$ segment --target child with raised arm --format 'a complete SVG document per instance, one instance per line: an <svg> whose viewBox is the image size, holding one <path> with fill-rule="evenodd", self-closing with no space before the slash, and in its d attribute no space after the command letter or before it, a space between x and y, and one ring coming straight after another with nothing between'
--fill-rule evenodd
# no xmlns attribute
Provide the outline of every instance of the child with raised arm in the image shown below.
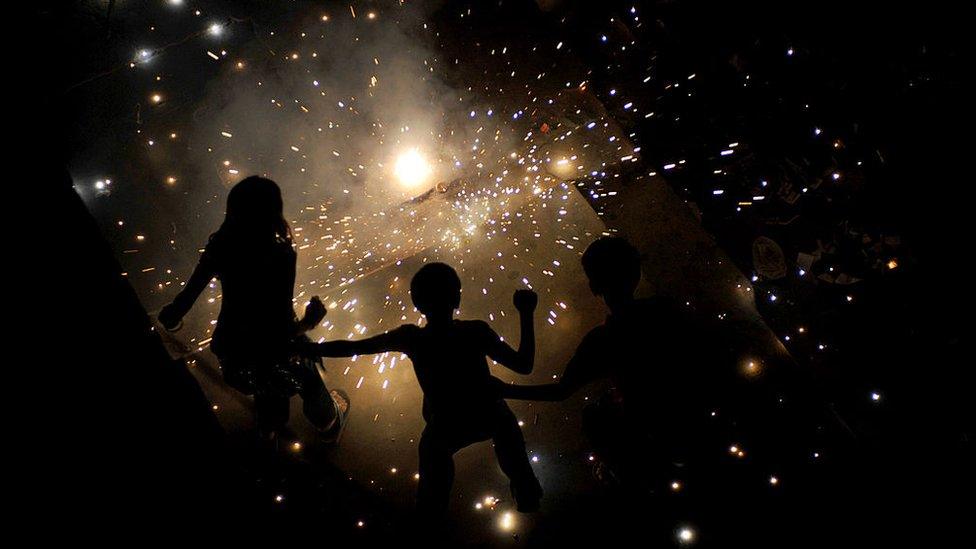
<svg viewBox="0 0 976 549"><path fill-rule="evenodd" d="M704 367L706 354L711 353L720 361L721 351L699 323L666 297L638 298L634 295L641 277L641 259L638 250L621 237L603 237L589 245L580 259L592 292L603 299L610 313L605 322L585 335L558 381L539 385L511 385L498 382L498 391L504 398L540 401L563 401L588 384L602 379L611 381L611 389L588 405L584 412L584 428L603 462L609 463L615 475L632 489L653 478L648 473L647 447L654 447L666 463L684 463L703 454L703 433L710 429L707 411L715 383L715 374Z"/></svg>
<svg viewBox="0 0 976 549"><path fill-rule="evenodd" d="M343 393L327 389L314 365L291 355L291 343L318 325L325 316L326 308L316 296L311 299L301 320L297 319L293 307L297 255L293 243L291 229L284 216L281 190L275 182L264 177L250 176L237 183L228 193L225 220L211 237L186 285L174 299L159 312L158 319L167 330L176 331L182 326L182 320L213 278L220 280L222 299L211 348L219 360L225 381L232 387L253 397L258 433L269 440L275 440L288 421L290 396L302 395L304 414L326 440L333 441L341 431L343 417L350 403Z"/></svg>
<svg viewBox="0 0 976 549"><path fill-rule="evenodd" d="M513 301L520 314L521 336L517 351L501 340L485 321L453 319L460 304L461 282L455 270L444 263L431 263L422 267L411 280L410 293L415 306L426 318L426 326L406 324L380 335L357 341L331 341L310 345L310 351L320 356L335 357L398 351L409 355L424 396L423 413L426 424L419 443L419 470L418 507L426 514L437 517L446 511L454 476L453 453L476 442L492 439L500 466L511 482L510 486L519 511L526 512L537 510L543 492L528 460L523 436L514 414L498 395L486 359L490 358L518 373L527 374L533 370L535 347L532 315L537 302L537 295L529 290L516 290Z"/></svg>

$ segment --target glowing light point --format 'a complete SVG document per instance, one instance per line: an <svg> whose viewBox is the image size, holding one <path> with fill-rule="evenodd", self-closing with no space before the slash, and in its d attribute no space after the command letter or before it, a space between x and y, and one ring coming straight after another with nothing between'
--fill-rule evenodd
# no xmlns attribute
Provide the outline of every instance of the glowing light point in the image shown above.
<svg viewBox="0 0 976 549"><path fill-rule="evenodd" d="M677 534L677 538L679 542L683 545L687 545L692 543L695 541L696 535L695 531L691 528L687 526L678 529Z"/></svg>
<svg viewBox="0 0 976 549"><path fill-rule="evenodd" d="M431 168L427 161L417 149L410 149L399 156L396 161L394 167L394 173L402 185L408 189L416 187L423 183L429 176L431 172Z"/></svg>
<svg viewBox="0 0 976 549"><path fill-rule="evenodd" d="M502 516L499 522L499 526L502 530L506 531L510 531L514 529L515 525L515 518L513 512L505 512Z"/></svg>

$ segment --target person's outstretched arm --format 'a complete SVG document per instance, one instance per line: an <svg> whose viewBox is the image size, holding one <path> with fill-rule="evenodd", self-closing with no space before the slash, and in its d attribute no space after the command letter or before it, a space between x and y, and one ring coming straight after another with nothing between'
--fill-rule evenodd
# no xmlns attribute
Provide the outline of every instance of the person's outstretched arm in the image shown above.
<svg viewBox="0 0 976 549"><path fill-rule="evenodd" d="M536 385L516 385L501 383L498 387L501 398L512 399L542 401L556 401L565 400L582 387L603 376L602 372L597 369L597 365L601 363L595 353L600 348L596 341L599 337L592 331L582 341L574 355L569 361L562 377L555 383Z"/></svg>
<svg viewBox="0 0 976 549"><path fill-rule="evenodd" d="M212 279L216 276L209 250L205 250L198 263L186 284L172 302L161 309L158 316L160 322L167 330L174 330L178 329L183 318Z"/></svg>
<svg viewBox="0 0 976 549"><path fill-rule="evenodd" d="M535 343L533 315L538 299L537 293L530 290L517 290L513 297L513 302L520 315L520 338L518 351L514 349L503 341L499 337L486 323L488 348L487 353L490 358L516 372L522 374L530 374L534 367Z"/></svg>
<svg viewBox="0 0 976 549"><path fill-rule="evenodd" d="M360 340L336 340L310 344L311 353L322 357L348 357L358 355L373 354L390 351L406 351L409 335L409 330L416 327L411 325L404 325L393 330L375 336Z"/></svg>

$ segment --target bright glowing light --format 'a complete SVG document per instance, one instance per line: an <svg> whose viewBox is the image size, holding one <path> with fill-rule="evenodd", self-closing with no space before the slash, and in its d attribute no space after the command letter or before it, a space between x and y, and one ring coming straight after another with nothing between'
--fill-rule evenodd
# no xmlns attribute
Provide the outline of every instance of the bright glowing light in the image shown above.
<svg viewBox="0 0 976 549"><path fill-rule="evenodd" d="M562 157L550 162L550 172L560 178L572 178L576 173L577 169L574 161L576 158L575 156L570 158Z"/></svg>
<svg viewBox="0 0 976 549"><path fill-rule="evenodd" d="M513 512L505 512L502 516L499 523L500 528L505 531L511 531L515 526L515 518Z"/></svg>
<svg viewBox="0 0 976 549"><path fill-rule="evenodd" d="M762 365L758 360L754 359L749 359L744 361L742 365L742 372L745 376L749 377L758 376L762 371Z"/></svg>
<svg viewBox="0 0 976 549"><path fill-rule="evenodd" d="M213 36L219 36L222 34L223 28L221 24L218 23L214 23L209 26L208 32Z"/></svg>
<svg viewBox="0 0 976 549"><path fill-rule="evenodd" d="M403 186L409 188L414 188L424 183L431 173L431 168L429 164L422 154L416 149L411 149L399 155L395 163L394 170L395 175Z"/></svg>
<svg viewBox="0 0 976 549"><path fill-rule="evenodd" d="M696 536L695 531L691 528L686 526L678 529L677 534L678 541L682 544L689 544L694 542Z"/></svg>

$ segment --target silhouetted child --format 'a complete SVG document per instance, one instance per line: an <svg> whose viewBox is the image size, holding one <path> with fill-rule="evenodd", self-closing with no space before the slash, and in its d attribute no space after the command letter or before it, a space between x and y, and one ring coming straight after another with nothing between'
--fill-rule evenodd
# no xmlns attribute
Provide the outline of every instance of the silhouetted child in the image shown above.
<svg viewBox="0 0 976 549"><path fill-rule="evenodd" d="M531 386L499 384L499 391L505 398L556 401L565 399L587 384L602 379L611 381L611 390L584 411L584 427L599 456L632 488L650 479L646 473L649 454L666 462L682 462L698 451L708 411L704 404L708 379L702 372L698 358L701 341L692 341L691 319L671 300L663 297L639 299L634 295L641 276L639 252L623 238L605 237L594 241L583 253L582 262L592 292L603 299L610 312L605 322L585 335L558 382Z"/></svg>
<svg viewBox="0 0 976 549"><path fill-rule="evenodd" d="M479 320L457 320L452 317L460 304L461 282L455 270L444 263L431 263L422 267L411 280L410 291L415 307L427 318L425 327L406 324L383 334L357 341L331 341L312 345L310 350L320 356L335 357L398 351L408 355L424 395L423 412L426 424L419 443L419 470L418 507L429 516L439 516L446 510L454 477L453 453L476 442L493 439L499 464L511 482L511 489L519 510L525 512L537 509L543 491L529 463L522 433L514 415L505 402L498 397L486 359L490 358L518 373L529 374L533 368L535 347L532 315L537 302L536 294L528 290L516 291L513 300L520 314L521 334L519 349L515 350L502 340L486 322Z"/></svg>
<svg viewBox="0 0 976 549"><path fill-rule="evenodd" d="M250 176L233 186L228 196L225 219L218 231L211 235L197 266L181 292L159 314L160 323L169 330L179 329L182 319L214 276L221 282L221 307L210 348L220 361L225 381L237 390L255 397L255 414L260 432L272 438L288 421L290 395L302 394L304 415L328 438L336 436L348 401L344 395L328 392L314 364L291 353L293 340L316 326L324 318L326 309L317 296L311 299L301 320L297 320L293 307L297 255L293 247L291 230L283 215L283 204L280 190L276 183L266 178Z"/></svg>

